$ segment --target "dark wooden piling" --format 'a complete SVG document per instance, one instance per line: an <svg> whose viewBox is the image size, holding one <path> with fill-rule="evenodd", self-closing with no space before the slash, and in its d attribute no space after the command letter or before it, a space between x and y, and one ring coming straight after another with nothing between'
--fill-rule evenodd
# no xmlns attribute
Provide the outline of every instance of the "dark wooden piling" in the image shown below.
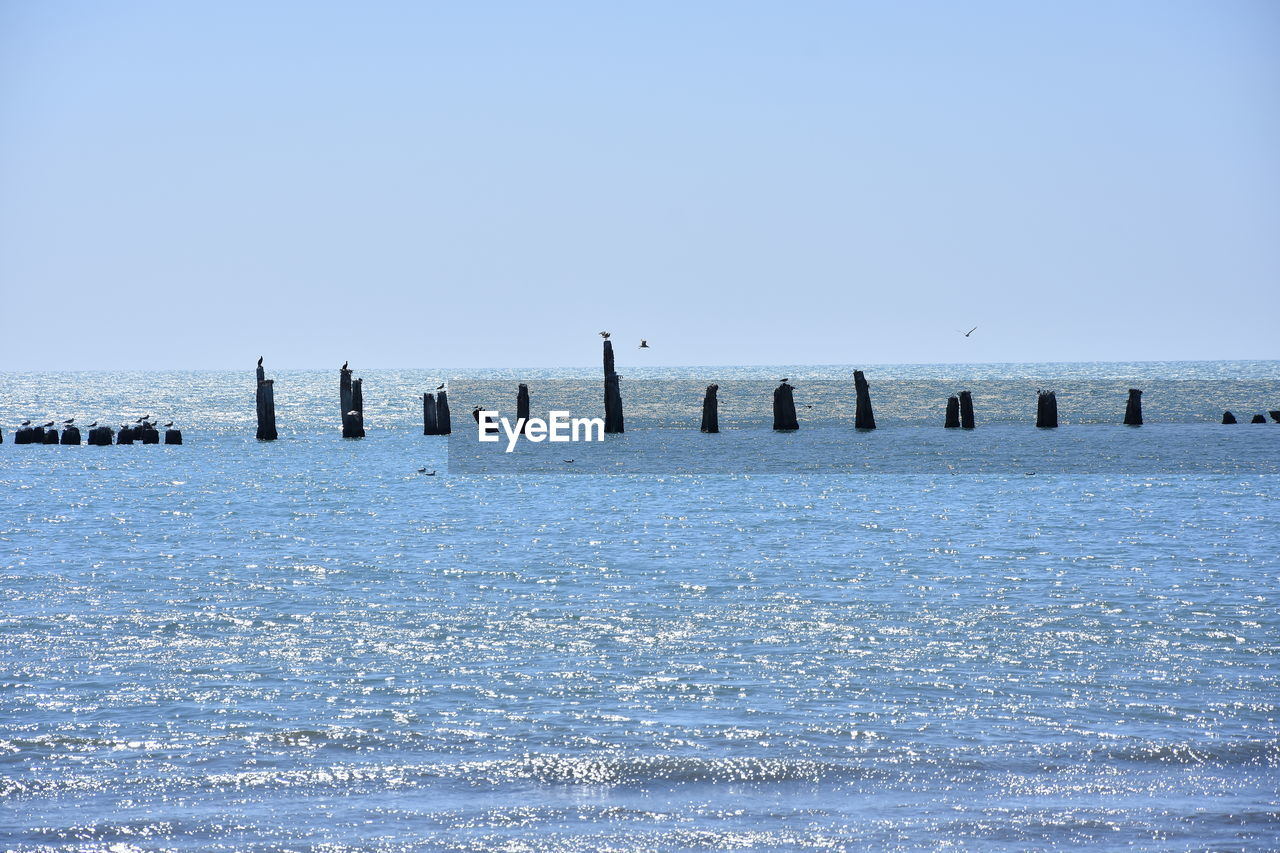
<svg viewBox="0 0 1280 853"><path fill-rule="evenodd" d="M143 445L160 444L160 435L158 431L155 427L145 423L139 432L139 437Z"/></svg>
<svg viewBox="0 0 1280 853"><path fill-rule="evenodd" d="M1131 426L1139 426L1143 425L1142 405L1142 390L1132 388L1128 390L1128 398L1123 424Z"/></svg>
<svg viewBox="0 0 1280 853"><path fill-rule="evenodd" d="M1221 423L1225 425L1230 424L1236 424L1237 420L1233 413L1229 410L1224 412Z"/></svg>
<svg viewBox="0 0 1280 853"><path fill-rule="evenodd" d="M778 431L795 431L799 428L792 386L784 381L773 393L773 430Z"/></svg>
<svg viewBox="0 0 1280 853"><path fill-rule="evenodd" d="M953 395L949 397L947 401L945 414L944 427L950 429L956 429L960 428L960 411L959 398Z"/></svg>
<svg viewBox="0 0 1280 853"><path fill-rule="evenodd" d="M1259 423L1266 424L1266 417L1261 414L1257 414L1252 418L1251 423L1257 424Z"/></svg>
<svg viewBox="0 0 1280 853"><path fill-rule="evenodd" d="M163 441L164 445L183 445L183 440L181 429L172 428L167 428L164 434Z"/></svg>
<svg viewBox="0 0 1280 853"><path fill-rule="evenodd" d="M261 441L268 441L277 440L278 436L276 424L274 397L274 380L266 379L264 367L259 362L257 369L256 409L257 421L257 427L256 438Z"/></svg>
<svg viewBox="0 0 1280 853"><path fill-rule="evenodd" d="M60 440L60 445L73 445L77 446L82 443L80 430L74 426L65 426L62 432Z"/></svg>
<svg viewBox="0 0 1280 853"><path fill-rule="evenodd" d="M1280 424L1280 410L1270 410L1269 414L1273 421Z"/></svg>
<svg viewBox="0 0 1280 853"><path fill-rule="evenodd" d="M1058 412L1055 392L1040 390L1038 394L1036 425L1039 428L1058 428Z"/></svg>
<svg viewBox="0 0 1280 853"><path fill-rule="evenodd" d="M446 390L442 390L437 393L436 400L436 416L437 434L442 435L451 435L451 417Z"/></svg>
<svg viewBox="0 0 1280 853"><path fill-rule="evenodd" d="M974 410L971 391L963 390L959 392L960 413L961 425L962 429L971 430L975 428Z"/></svg>
<svg viewBox="0 0 1280 853"><path fill-rule="evenodd" d="M50 445L55 445L59 443L59 434L56 428L44 430L42 438L43 444Z"/></svg>
<svg viewBox="0 0 1280 853"><path fill-rule="evenodd" d="M876 426L869 393L869 386L862 371L855 370L854 377L856 396L855 419L855 428L859 430L874 430Z"/></svg>
<svg viewBox="0 0 1280 853"><path fill-rule="evenodd" d="M98 426L90 429L87 438L87 444L93 446L110 446L113 442L114 432L110 427L104 426Z"/></svg>
<svg viewBox="0 0 1280 853"><path fill-rule="evenodd" d="M117 436L117 445L132 445L138 437L136 427L130 425L122 426Z"/></svg>
<svg viewBox="0 0 1280 853"><path fill-rule="evenodd" d="M20 427L14 432L13 440L15 445L23 445L32 443L33 428L29 427Z"/></svg>
<svg viewBox="0 0 1280 853"><path fill-rule="evenodd" d="M718 433L718 384L710 384L706 390L702 408L701 431L705 433Z"/></svg>
<svg viewBox="0 0 1280 853"><path fill-rule="evenodd" d="M614 354L611 341L606 339L603 343L605 425L604 432L608 434L619 434L625 431L624 417L620 389L620 378L616 372Z"/></svg>
<svg viewBox="0 0 1280 853"><path fill-rule="evenodd" d="M342 408L342 438L364 438L362 403L362 380L352 378L352 371L344 366L340 371L340 401Z"/></svg>
<svg viewBox="0 0 1280 853"><path fill-rule="evenodd" d="M526 431L530 414L530 400L528 386L524 383L520 383L518 386L516 408L516 416L518 420L523 419L521 426L521 434ZM476 415L478 422L478 411Z"/></svg>
<svg viewBox="0 0 1280 853"><path fill-rule="evenodd" d="M423 435L439 435L437 427L437 407L434 393L423 393Z"/></svg>

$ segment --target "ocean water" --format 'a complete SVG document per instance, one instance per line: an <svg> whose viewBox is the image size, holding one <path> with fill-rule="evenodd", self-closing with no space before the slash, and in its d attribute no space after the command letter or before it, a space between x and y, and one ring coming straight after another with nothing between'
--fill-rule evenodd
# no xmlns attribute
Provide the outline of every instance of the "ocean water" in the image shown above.
<svg viewBox="0 0 1280 853"><path fill-rule="evenodd" d="M605 442L607 468L587 469L591 448L541 469L495 474L459 454L473 404L514 406L514 382L529 382L536 410L553 399L592 415L600 382L592 371L365 371L366 439L339 439L336 371L274 371L281 441L253 440L252 372L0 374L0 463L0 848L8 850L561 850L1280 849L1280 478L1280 424L1219 426L1223 408L1244 416L1280 407L1280 362L870 367L879 430L859 435L847 424L850 367L623 369L629 432ZM25 418L125 421L150 413L184 428L184 446L13 446L12 427ZM803 411L799 433L775 435L767 427L767 397L777 377L792 376ZM421 393L449 377L456 436L421 436ZM958 387L974 389L979 429L942 431L940 400ZM708 381L723 383L721 436L702 436L687 420ZM1058 389L1064 427L1052 432L1031 427L1036 387ZM1128 385L1145 388L1148 426L1117 427Z"/></svg>

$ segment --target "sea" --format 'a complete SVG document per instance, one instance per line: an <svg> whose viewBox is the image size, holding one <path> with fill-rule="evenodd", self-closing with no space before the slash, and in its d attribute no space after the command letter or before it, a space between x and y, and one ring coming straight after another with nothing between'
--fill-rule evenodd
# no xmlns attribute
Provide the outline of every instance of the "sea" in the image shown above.
<svg viewBox="0 0 1280 853"><path fill-rule="evenodd" d="M176 851L1155 850L1276 850L1280 839L1280 423L1249 421L1280 406L1280 361L866 366L877 430L853 430L853 366L620 368L627 431L594 444L478 445L475 406L514 414L517 382L529 385L533 413L602 414L600 369L362 369L366 437L341 438L337 369L274 371L279 441L255 440L254 371L0 372L0 849L15 851ZM125 424L145 415L182 429L182 445L15 446L20 421ZM423 436L422 394L447 383L454 434ZM772 391L784 377L795 387L800 430L771 430ZM972 390L977 429L943 429L947 396ZM698 431L702 393L719 383L721 433ZM1037 391L1056 390L1061 426L1035 428ZM1143 389L1144 426L1121 426L1129 387Z"/></svg>

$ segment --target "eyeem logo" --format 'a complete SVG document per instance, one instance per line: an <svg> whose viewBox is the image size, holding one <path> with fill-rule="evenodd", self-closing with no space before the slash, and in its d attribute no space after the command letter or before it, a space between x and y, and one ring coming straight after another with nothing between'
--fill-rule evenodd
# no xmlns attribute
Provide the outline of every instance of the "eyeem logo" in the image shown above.
<svg viewBox="0 0 1280 853"><path fill-rule="evenodd" d="M545 440L556 442L604 441L604 420L600 418L571 418L569 411L550 411L548 420L537 418L517 418L514 425L506 418L500 418L498 411L483 410L479 412L478 425L478 441L483 442L499 442L501 437L498 431L499 426L508 439L505 452L512 453L521 437L537 444ZM595 438L591 436L595 429Z"/></svg>

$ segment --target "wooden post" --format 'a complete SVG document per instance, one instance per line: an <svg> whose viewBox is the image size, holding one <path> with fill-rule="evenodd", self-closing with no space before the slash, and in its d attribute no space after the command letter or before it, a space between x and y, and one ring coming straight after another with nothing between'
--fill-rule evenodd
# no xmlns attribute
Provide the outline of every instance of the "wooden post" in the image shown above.
<svg viewBox="0 0 1280 853"><path fill-rule="evenodd" d="M961 425L962 429L971 430L975 428L974 411L971 391L964 390L959 392L960 413Z"/></svg>
<svg viewBox="0 0 1280 853"><path fill-rule="evenodd" d="M1257 414L1252 418L1251 423L1257 424L1259 423L1266 424L1266 417L1261 414Z"/></svg>
<svg viewBox="0 0 1280 853"><path fill-rule="evenodd" d="M108 446L112 444L114 435L114 431L109 427L105 426L98 426L90 429L87 439L87 444L93 446Z"/></svg>
<svg viewBox="0 0 1280 853"><path fill-rule="evenodd" d="M153 426L148 423L144 423L139 433L142 444L146 445L151 444L160 444L160 436L158 430Z"/></svg>
<svg viewBox="0 0 1280 853"><path fill-rule="evenodd" d="M15 445L23 445L32 443L33 427L19 427L15 432L13 438Z"/></svg>
<svg viewBox="0 0 1280 853"><path fill-rule="evenodd" d="M265 379L265 371L260 359L257 369L256 409L257 423L256 438L261 441L268 441L277 440L278 436L276 425L274 399L274 380Z"/></svg>
<svg viewBox="0 0 1280 853"><path fill-rule="evenodd" d="M1058 428L1058 415L1055 391L1042 390L1038 392L1036 427L1041 428Z"/></svg>
<svg viewBox="0 0 1280 853"><path fill-rule="evenodd" d="M131 425L123 425L117 435L117 445L133 444L137 436L135 428Z"/></svg>
<svg viewBox="0 0 1280 853"><path fill-rule="evenodd" d="M1269 414L1273 421L1273 422L1280 423L1280 410L1270 410Z"/></svg>
<svg viewBox="0 0 1280 853"><path fill-rule="evenodd" d="M950 429L960 428L960 411L959 398L954 395L947 399L944 427Z"/></svg>
<svg viewBox="0 0 1280 853"><path fill-rule="evenodd" d="M182 433L180 429L172 428L167 428L164 434L164 444L169 445L183 445Z"/></svg>
<svg viewBox="0 0 1280 853"><path fill-rule="evenodd" d="M423 393L423 435L437 435L438 433L436 416L437 412L436 402L434 393Z"/></svg>
<svg viewBox="0 0 1280 853"><path fill-rule="evenodd" d="M517 419L524 419L520 429L523 434L527 428L528 422L530 415L530 398L527 384L521 382L518 386L516 409L516 415ZM477 417L478 422L478 412Z"/></svg>
<svg viewBox="0 0 1280 853"><path fill-rule="evenodd" d="M1229 410L1224 412L1221 423L1225 425L1230 424L1236 424L1237 420L1233 413Z"/></svg>
<svg viewBox="0 0 1280 853"><path fill-rule="evenodd" d="M451 435L451 418L447 395L447 390L442 390L437 393L436 402L436 414L437 434L442 435Z"/></svg>
<svg viewBox="0 0 1280 853"><path fill-rule="evenodd" d="M607 339L603 343L603 349L605 424L604 432L608 434L619 434L625 431L624 419L620 389L620 378L616 372L614 354L611 341Z"/></svg>
<svg viewBox="0 0 1280 853"><path fill-rule="evenodd" d="M59 443L59 435L56 428L45 429L43 433L43 444L50 445L55 445Z"/></svg>
<svg viewBox="0 0 1280 853"><path fill-rule="evenodd" d="M856 396L855 419L855 428L859 430L874 430L876 426L869 393L869 386L862 371L855 369L854 376Z"/></svg>
<svg viewBox="0 0 1280 853"><path fill-rule="evenodd" d="M77 446L81 444L81 434L78 428L74 426L67 426L63 429L60 441L60 445L75 445Z"/></svg>
<svg viewBox="0 0 1280 853"><path fill-rule="evenodd" d="M364 438L362 406L362 380L358 379L353 380L350 369L344 366L340 371L340 400L342 408L342 438Z"/></svg>
<svg viewBox="0 0 1280 853"><path fill-rule="evenodd" d="M1123 424L1131 426L1139 426L1143 425L1142 405L1142 390L1131 388L1128 392L1128 398Z"/></svg>
<svg viewBox="0 0 1280 853"><path fill-rule="evenodd" d="M784 381L773 393L773 430L778 431L795 431L799 428L793 394L793 386Z"/></svg>
<svg viewBox="0 0 1280 853"><path fill-rule="evenodd" d="M701 431L705 433L718 433L718 384L712 384L707 387L704 398L702 410Z"/></svg>

